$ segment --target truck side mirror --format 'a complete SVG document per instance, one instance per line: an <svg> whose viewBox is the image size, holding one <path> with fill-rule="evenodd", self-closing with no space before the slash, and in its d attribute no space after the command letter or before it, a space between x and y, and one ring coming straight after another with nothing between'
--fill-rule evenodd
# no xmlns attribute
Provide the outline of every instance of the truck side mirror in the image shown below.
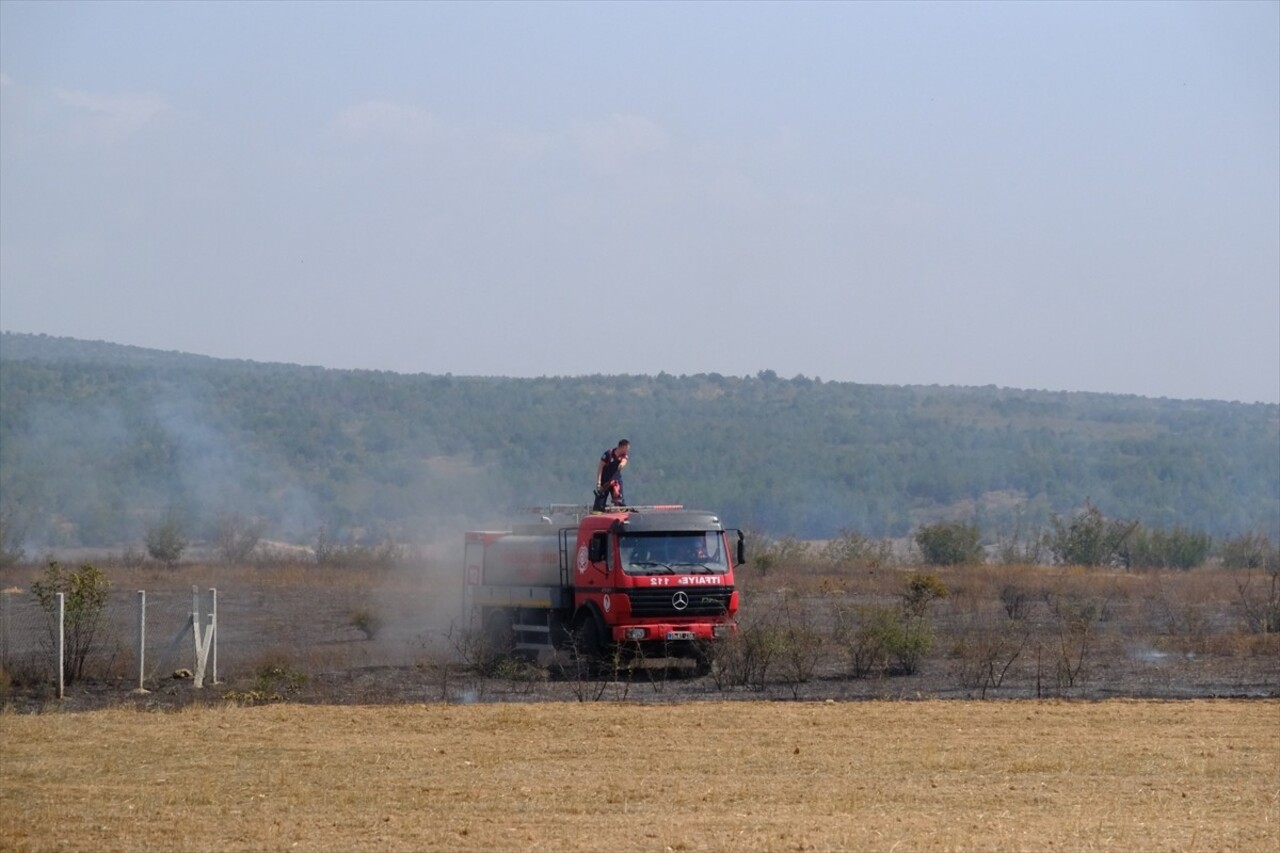
<svg viewBox="0 0 1280 853"><path fill-rule="evenodd" d="M745 536L742 530L737 530L737 554L736 563L740 565L747 563L745 543Z"/></svg>
<svg viewBox="0 0 1280 853"><path fill-rule="evenodd" d="M588 546L588 558L590 562L597 563L605 560L607 551L606 545L607 541L606 534L602 533L595 533L589 541Z"/></svg>

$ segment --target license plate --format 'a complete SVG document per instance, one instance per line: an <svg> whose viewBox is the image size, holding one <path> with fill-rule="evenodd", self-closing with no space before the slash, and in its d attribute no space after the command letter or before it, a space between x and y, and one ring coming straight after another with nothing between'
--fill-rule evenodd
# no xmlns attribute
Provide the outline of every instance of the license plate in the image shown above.
<svg viewBox="0 0 1280 853"><path fill-rule="evenodd" d="M666 635L666 641L674 641L695 640L695 634L691 631L669 631Z"/></svg>

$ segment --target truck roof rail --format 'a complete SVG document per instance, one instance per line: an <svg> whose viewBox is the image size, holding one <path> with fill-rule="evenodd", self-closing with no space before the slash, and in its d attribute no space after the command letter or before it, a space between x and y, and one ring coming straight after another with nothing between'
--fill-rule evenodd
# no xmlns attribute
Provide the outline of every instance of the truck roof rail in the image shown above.
<svg viewBox="0 0 1280 853"><path fill-rule="evenodd" d="M546 505L524 507L522 511L549 518L557 516L572 516L579 518L593 514L594 510L590 505L568 504L550 504ZM615 514L627 512L665 511L685 509L683 505L679 504L657 505L613 506L606 507L602 514Z"/></svg>

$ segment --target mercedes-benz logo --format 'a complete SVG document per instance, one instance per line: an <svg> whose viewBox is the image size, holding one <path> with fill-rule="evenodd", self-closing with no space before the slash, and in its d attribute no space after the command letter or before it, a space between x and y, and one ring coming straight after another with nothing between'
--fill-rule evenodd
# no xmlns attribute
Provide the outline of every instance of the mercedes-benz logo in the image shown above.
<svg viewBox="0 0 1280 853"><path fill-rule="evenodd" d="M688 606L689 602L688 595L683 591L677 591L672 598L672 605L677 610L683 610Z"/></svg>

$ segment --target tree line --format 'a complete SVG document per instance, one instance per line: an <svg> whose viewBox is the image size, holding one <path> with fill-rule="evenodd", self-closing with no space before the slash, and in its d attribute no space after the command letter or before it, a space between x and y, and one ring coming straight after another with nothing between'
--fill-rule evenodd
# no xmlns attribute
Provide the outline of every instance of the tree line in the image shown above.
<svg viewBox="0 0 1280 853"><path fill-rule="evenodd" d="M443 527L504 517L528 504L589 501L597 456L624 435L636 450L627 474L627 497L634 503L678 502L718 510L730 523L776 535L827 539L853 529L869 537L906 537L931 524L960 522L980 528L989 542L1049 527L1088 506L1154 531L1185 531L1222 538L1251 533L1280 540L1280 406L983 387L883 386L775 375L599 375L526 379L356 371L227 360L7 332L0 339L0 515L8 537L36 545L111 545L138 540L163 520L179 520L191 539L214 541L231 516L246 518L267 537L308 543L323 529L332 541L409 541Z"/></svg>

